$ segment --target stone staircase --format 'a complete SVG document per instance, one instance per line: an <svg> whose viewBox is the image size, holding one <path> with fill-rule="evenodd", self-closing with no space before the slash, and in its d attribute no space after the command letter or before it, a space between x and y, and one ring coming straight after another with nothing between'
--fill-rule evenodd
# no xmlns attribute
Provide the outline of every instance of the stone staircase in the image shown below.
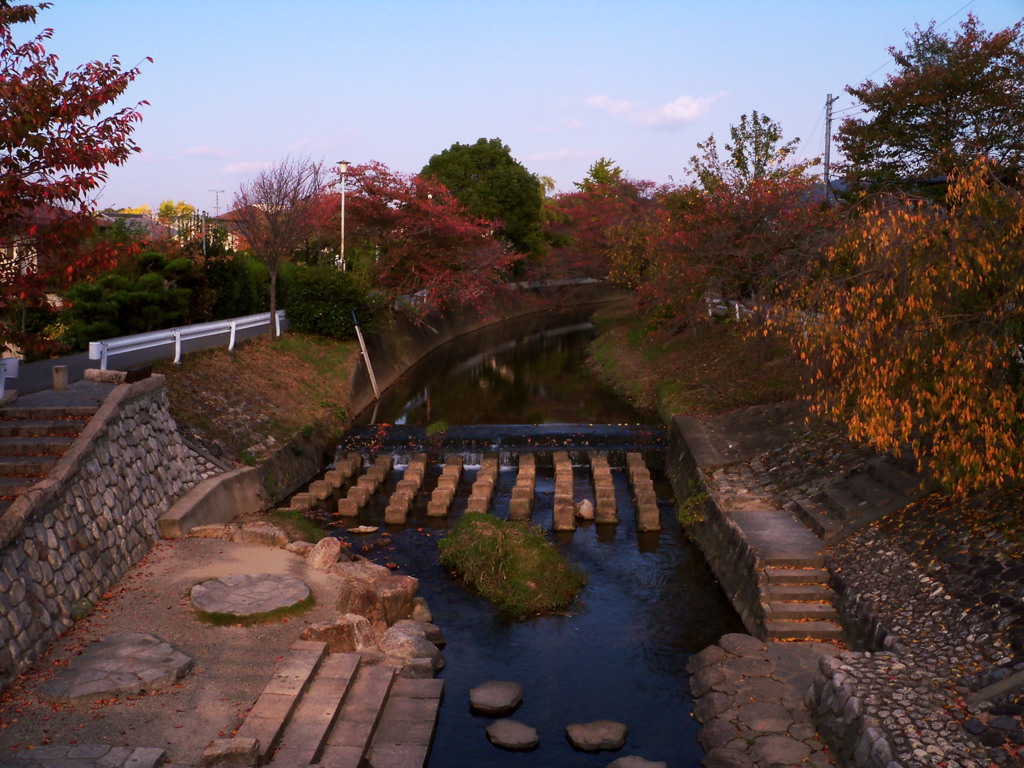
<svg viewBox="0 0 1024 768"><path fill-rule="evenodd" d="M837 622L837 613L832 603L833 593L828 584L828 572L820 566L767 565L762 570L765 579L760 586L762 605L765 609L767 638L776 640L795 639L842 640L842 631Z"/></svg>
<svg viewBox="0 0 1024 768"><path fill-rule="evenodd" d="M204 756L203 765L244 764L232 761L247 745L257 744L258 762L277 768L304 768L313 764L325 768L360 768L369 764L376 768L415 768L426 764L443 691L443 680L397 678L394 667L364 664L360 653L329 653L326 643L296 641L277 667L271 679L233 738L213 743Z"/></svg>
<svg viewBox="0 0 1024 768"><path fill-rule="evenodd" d="M14 500L45 477L85 427L97 408L92 406L75 406L53 407L12 405L0 409L0 514L7 509Z"/></svg>
<svg viewBox="0 0 1024 768"><path fill-rule="evenodd" d="M880 454L870 457L860 465L814 486L787 490L780 494L780 500L784 507L800 519L827 544L845 537L896 511L923 496L930 488L926 482L907 468L905 464L892 456Z"/></svg>

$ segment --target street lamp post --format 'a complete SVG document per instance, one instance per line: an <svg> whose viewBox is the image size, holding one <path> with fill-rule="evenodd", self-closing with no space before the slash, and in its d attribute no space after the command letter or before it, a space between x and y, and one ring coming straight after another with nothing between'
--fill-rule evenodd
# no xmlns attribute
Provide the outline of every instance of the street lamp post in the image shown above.
<svg viewBox="0 0 1024 768"><path fill-rule="evenodd" d="M346 182L346 175L349 163L348 161L338 161L337 163L342 180L340 227L340 268L343 272L346 266L345 257L345 204Z"/></svg>

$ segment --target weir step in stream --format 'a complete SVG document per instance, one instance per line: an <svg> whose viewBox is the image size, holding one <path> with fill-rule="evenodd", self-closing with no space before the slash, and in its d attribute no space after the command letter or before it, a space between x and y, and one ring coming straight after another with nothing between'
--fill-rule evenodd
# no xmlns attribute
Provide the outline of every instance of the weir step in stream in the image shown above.
<svg viewBox="0 0 1024 768"><path fill-rule="evenodd" d="M482 513L491 512L502 466L497 453L481 457L470 485L463 457L458 454L446 456L439 475L431 474L426 453L416 453L409 457L400 477L392 487L387 483L390 473L398 466L391 454L377 455L362 472L363 456L349 452L320 480L313 481L306 491L291 496L289 508L306 513L317 510L337 521L357 522L372 500L386 486L389 491L382 521L387 525L405 525L419 495L427 494L427 517L443 518L451 514L455 498L469 485L464 511ZM590 469L586 489L581 492L573 461L568 451L554 451L550 457L554 467L554 502L551 530L566 532L576 530L578 519L593 520L600 524L618 524L619 512L612 467L606 452L590 452L585 455ZM638 531L648 532L661 530L660 513L652 475L641 452L627 452L624 471L631 492ZM537 490L537 453L523 453L518 456L515 481L508 504L509 519L528 520L533 512Z"/></svg>

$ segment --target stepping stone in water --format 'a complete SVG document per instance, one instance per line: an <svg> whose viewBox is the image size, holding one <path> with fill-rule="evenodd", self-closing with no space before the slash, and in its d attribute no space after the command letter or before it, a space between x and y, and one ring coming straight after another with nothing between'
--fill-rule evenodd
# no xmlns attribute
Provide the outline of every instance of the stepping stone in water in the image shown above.
<svg viewBox="0 0 1024 768"><path fill-rule="evenodd" d="M527 750L535 748L539 743L539 738L536 729L514 720L504 719L491 724L487 729L487 735L492 744L505 749L514 750Z"/></svg>
<svg viewBox="0 0 1024 768"><path fill-rule="evenodd" d="M470 704L473 711L484 715L499 716L510 713L520 706L522 699L522 686L516 682L494 680L486 682L471 689L470 694Z"/></svg>
<svg viewBox="0 0 1024 768"><path fill-rule="evenodd" d="M620 749L624 745L628 730L626 725L613 721L601 720L582 724L575 724L567 726L567 736L570 742L575 748L585 751L614 750Z"/></svg>

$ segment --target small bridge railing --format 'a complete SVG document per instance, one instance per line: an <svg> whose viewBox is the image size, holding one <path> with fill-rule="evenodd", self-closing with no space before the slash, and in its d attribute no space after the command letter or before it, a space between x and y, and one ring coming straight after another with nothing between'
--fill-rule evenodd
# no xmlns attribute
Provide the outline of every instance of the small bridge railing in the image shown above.
<svg viewBox="0 0 1024 768"><path fill-rule="evenodd" d="M235 318L97 341L89 343L89 360L99 360L101 370L107 370L109 357L115 355L156 349L174 343L174 362L178 364L181 360L183 342L191 342L192 349L203 349L220 345L212 338L228 334L228 349L233 351L239 331L261 328L268 330L272 314L268 312ZM278 310L274 319L276 334L280 335L286 316L285 310Z"/></svg>

